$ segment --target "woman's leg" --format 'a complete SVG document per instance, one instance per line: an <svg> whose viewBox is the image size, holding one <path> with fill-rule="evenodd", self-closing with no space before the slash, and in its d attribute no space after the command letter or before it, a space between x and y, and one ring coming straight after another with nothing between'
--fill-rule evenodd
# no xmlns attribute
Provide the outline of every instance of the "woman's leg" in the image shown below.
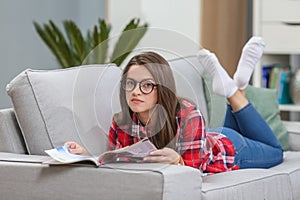
<svg viewBox="0 0 300 200"><path fill-rule="evenodd" d="M202 63L204 71L208 72L212 76L213 91L218 94L226 97L232 108L233 117L228 113L229 120L225 119L225 125L238 131L243 135L251 139L277 147L280 145L273 132L265 121L245 97L245 93L243 89L238 90L233 80L228 75L219 62L215 55L207 50L203 50L198 53L199 62ZM249 80L251 75L256 63L260 57L264 48L264 44L262 39L257 37L252 37L244 47L237 71L234 77L238 80L245 79ZM244 82L243 87L247 86L249 84Z"/></svg>
<svg viewBox="0 0 300 200"><path fill-rule="evenodd" d="M228 101L231 106L228 106L224 122L224 127L227 127L233 129L249 139L255 140L272 146L276 148L281 148L280 144L272 130L261 115L257 111L253 106L240 91L237 91L232 97L228 98Z"/></svg>
<svg viewBox="0 0 300 200"><path fill-rule="evenodd" d="M236 154L235 157L235 164L239 166L240 169L249 168L269 168L275 166L279 164L283 161L283 156L281 148L276 148L266 144L245 137L238 132L232 129L225 127L224 126L221 130L217 128L218 129L210 129L207 131L219 132L221 133L231 140L234 146Z"/></svg>
<svg viewBox="0 0 300 200"><path fill-rule="evenodd" d="M242 135L250 139L254 140L267 144L276 148L281 148L281 146L275 135L270 127L264 119L257 111L253 106L252 104L248 104L247 106L238 111L233 113L233 115L234 115L241 132Z"/></svg>
<svg viewBox="0 0 300 200"><path fill-rule="evenodd" d="M198 55L199 62L203 65L205 71L209 73L212 77L213 85L213 90L215 93L226 97L230 105L231 105L233 114L228 112L226 116L230 118L225 119L225 125L231 128L222 128L221 132L229 138L234 144L236 152L236 162L241 168L254 167L270 167L282 162L282 156L283 156L281 147L273 132L265 121L245 97L245 91L242 89L238 90L232 83L233 80L229 77L225 70L223 69L215 55L206 50L201 50ZM252 50L251 44L247 51L242 54L246 54L249 49ZM249 72L248 75L251 76L253 70ZM236 76L237 80L239 78L237 74ZM254 69L254 65L250 67ZM244 82L242 86L246 86ZM243 76L247 76L244 73Z"/></svg>
<svg viewBox="0 0 300 200"><path fill-rule="evenodd" d="M234 115L233 116L232 108L228 103L227 106L225 117L224 120L223 127L229 128L235 130L236 132L240 132L240 130L238 126L237 122Z"/></svg>
<svg viewBox="0 0 300 200"><path fill-rule="evenodd" d="M283 160L283 152L281 146L279 142L272 131L269 126L262 117L250 103L235 112L231 109L232 107L228 105L225 119L224 123L224 127L215 129L208 130L222 133L231 140L234 146L236 154L235 157L235 162L241 169L246 168L269 168L281 163ZM230 102L236 107L240 108L240 104L235 105L234 101ZM235 101L235 95L233 95ZM244 96L239 98L245 98Z"/></svg>

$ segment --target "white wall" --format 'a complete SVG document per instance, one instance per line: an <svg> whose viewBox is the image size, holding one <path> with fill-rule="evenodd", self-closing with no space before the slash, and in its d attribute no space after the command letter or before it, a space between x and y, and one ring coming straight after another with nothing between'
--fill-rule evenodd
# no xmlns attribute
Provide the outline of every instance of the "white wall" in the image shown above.
<svg viewBox="0 0 300 200"><path fill-rule="evenodd" d="M71 19L77 23L82 30L89 28L94 24L96 24L99 17L104 18L105 16L105 0L91 0L87 1L73 0L65 0L61 1L57 0L28 0L24 1L20 0L0 0L0 25L1 29L0 34L0 58L1 62L0 66L0 108L6 108L11 106L10 100L6 93L5 87L10 80L25 69L27 68L38 69L50 69L59 68L54 57L36 33L32 21L34 20L40 23L44 23L51 19L58 25L62 20Z"/></svg>
<svg viewBox="0 0 300 200"><path fill-rule="evenodd" d="M200 0L190 0L186 1L178 0L143 0L142 7L142 12L144 16L145 20L149 21L150 25L155 27L159 27L172 30L177 31L189 37L199 43L200 33Z"/></svg>
<svg viewBox="0 0 300 200"><path fill-rule="evenodd" d="M155 48L162 53L165 57L170 58L178 56L193 54L199 49L200 33L200 21L201 0L190 0L186 1L178 0L121 0L123 1L115 0L109 0L108 3L109 4L108 8L107 17L110 21L113 27L113 33L119 33L126 22L127 23L132 17L139 17L143 22L147 22L150 26L150 28L140 43L139 48L144 49L147 47L151 48Z"/></svg>

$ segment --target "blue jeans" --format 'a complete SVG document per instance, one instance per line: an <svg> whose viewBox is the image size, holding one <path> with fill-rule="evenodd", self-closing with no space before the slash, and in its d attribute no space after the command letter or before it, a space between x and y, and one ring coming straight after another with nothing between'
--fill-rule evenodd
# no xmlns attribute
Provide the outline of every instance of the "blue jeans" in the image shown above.
<svg viewBox="0 0 300 200"><path fill-rule="evenodd" d="M270 127L262 117L256 110L251 103L250 103L237 112L233 112L230 105L228 105L227 109L224 123L224 127L208 130L211 131L220 132L231 140L235 148L236 155L235 158L235 162L241 169L246 168L267 168L272 167L279 164L283 161L283 151L279 142Z"/></svg>

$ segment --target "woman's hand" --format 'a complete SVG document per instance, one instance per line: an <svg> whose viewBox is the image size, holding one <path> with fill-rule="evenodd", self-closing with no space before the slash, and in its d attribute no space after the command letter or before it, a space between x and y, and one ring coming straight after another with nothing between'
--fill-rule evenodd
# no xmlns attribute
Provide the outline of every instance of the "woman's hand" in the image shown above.
<svg viewBox="0 0 300 200"><path fill-rule="evenodd" d="M77 143L72 141L69 141L65 143L64 146L69 146L69 149L68 149L70 153L74 154L83 155L89 155L89 154L86 150L86 149L82 147L78 144Z"/></svg>
<svg viewBox="0 0 300 200"><path fill-rule="evenodd" d="M165 147L165 148L157 150L151 152L150 155L144 158L144 161L151 162L163 163L174 164L179 164L181 157L176 151L170 148Z"/></svg>

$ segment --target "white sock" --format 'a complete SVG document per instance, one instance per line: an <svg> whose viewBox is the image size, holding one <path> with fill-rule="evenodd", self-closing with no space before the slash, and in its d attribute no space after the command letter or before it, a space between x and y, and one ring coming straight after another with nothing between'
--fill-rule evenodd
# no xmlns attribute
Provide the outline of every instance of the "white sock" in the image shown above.
<svg viewBox="0 0 300 200"><path fill-rule="evenodd" d="M260 37L254 36L249 40L243 48L241 56L238 64L237 69L233 77L234 80L239 89L245 89L248 85L250 78L257 63L261 57L262 56L265 45L265 41Z"/></svg>
<svg viewBox="0 0 300 200"><path fill-rule="evenodd" d="M227 98L231 97L237 90L238 89L235 83L227 73L221 65L218 60L214 53L212 53L205 49L203 49L198 52L197 57L199 61L202 65L203 66L203 70L199 69L203 72L204 71L210 74L212 78L212 85L214 93L223 96Z"/></svg>

